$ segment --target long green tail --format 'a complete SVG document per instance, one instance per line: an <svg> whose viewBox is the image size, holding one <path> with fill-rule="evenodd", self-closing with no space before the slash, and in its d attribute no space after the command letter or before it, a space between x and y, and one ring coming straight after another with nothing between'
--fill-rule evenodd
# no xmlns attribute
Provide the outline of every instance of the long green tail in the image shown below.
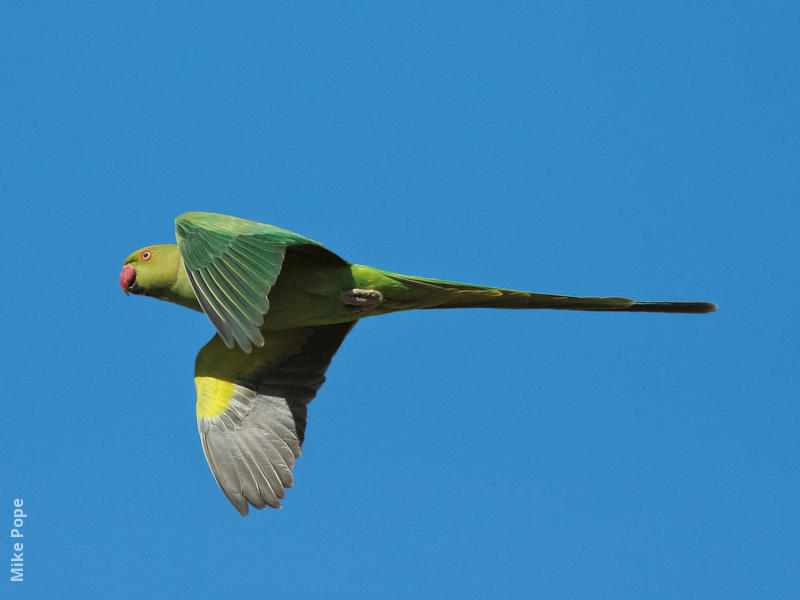
<svg viewBox="0 0 800 600"><path fill-rule="evenodd" d="M618 297L581 297L535 293L473 285L447 281L408 276L383 272L392 278L410 287L430 292L419 308L464 308L549 309L597 311L649 312L670 313L707 313L716 311L717 305L706 302L638 302L631 299Z"/></svg>

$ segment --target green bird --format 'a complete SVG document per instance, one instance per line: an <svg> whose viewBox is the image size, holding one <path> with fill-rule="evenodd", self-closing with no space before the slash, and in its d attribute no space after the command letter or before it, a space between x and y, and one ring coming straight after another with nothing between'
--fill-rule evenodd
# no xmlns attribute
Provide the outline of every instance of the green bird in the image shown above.
<svg viewBox="0 0 800 600"><path fill-rule="evenodd" d="M175 220L177 244L151 245L127 256L119 279L124 292L157 298L206 313L217 333L198 353L195 366L196 412L202 448L213 475L227 498L242 515L248 514L248 506L278 508L287 488L293 485L292 469L302 450L308 405L322 384L331 359L356 322L363 317L413 309L456 308L534 308L629 312L706 313L716 310L716 305L704 302L641 302L619 297L578 297L525 292L402 275L362 265L352 264L310 239L277 227L222 214L190 212Z"/></svg>

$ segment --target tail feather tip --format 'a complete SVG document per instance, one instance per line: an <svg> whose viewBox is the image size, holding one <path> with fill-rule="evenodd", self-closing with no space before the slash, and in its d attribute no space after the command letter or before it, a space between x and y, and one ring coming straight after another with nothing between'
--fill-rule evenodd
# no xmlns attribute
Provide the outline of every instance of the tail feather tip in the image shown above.
<svg viewBox="0 0 800 600"><path fill-rule="evenodd" d="M715 312L718 307L716 304L707 302L636 302L626 310L636 312L652 312L675 313L684 313L701 314Z"/></svg>

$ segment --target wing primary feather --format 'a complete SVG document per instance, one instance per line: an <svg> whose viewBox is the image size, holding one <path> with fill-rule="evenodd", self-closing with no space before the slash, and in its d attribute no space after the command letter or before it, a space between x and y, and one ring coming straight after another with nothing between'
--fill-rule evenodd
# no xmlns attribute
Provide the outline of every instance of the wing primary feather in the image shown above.
<svg viewBox="0 0 800 600"><path fill-rule="evenodd" d="M283 468L289 475L291 481L291 469L294 465L295 457L291 450L274 431L271 422L258 430L258 447L272 458L270 462L273 466ZM252 436L256 435L254 430ZM282 482L284 478L280 475ZM257 440L253 437L254 441Z"/></svg>
<svg viewBox="0 0 800 600"><path fill-rule="evenodd" d="M216 266L221 276L225 278L228 283L253 310L257 311L263 315L268 311L269 305L267 298L262 296L260 292L252 287L252 285L244 279L230 263L230 259L223 261L217 261Z"/></svg>
<svg viewBox="0 0 800 600"><path fill-rule="evenodd" d="M191 273L191 278L195 283L200 296L204 298L213 311L220 323L226 326L230 325L228 316L220 304L216 296L210 288L204 276L203 270L198 270Z"/></svg>
<svg viewBox="0 0 800 600"><path fill-rule="evenodd" d="M231 475L229 471L225 469L221 469L215 457L213 448L219 446L226 447L225 443L215 444L211 438L224 438L223 432L214 432L209 434L205 434L201 436L201 442L207 462L220 488L231 503L243 516L247 515L249 511L247 503L240 490L236 493L234 490L238 482L235 478L231 481Z"/></svg>
<svg viewBox="0 0 800 600"><path fill-rule="evenodd" d="M252 264L249 260L243 257L233 248L226 257L226 261L231 267L235 267L243 280L257 280L262 279L267 275L264 270L259 273L260 269ZM258 293L258 290L254 290Z"/></svg>
<svg viewBox="0 0 800 600"><path fill-rule="evenodd" d="M275 472L283 487L288 488L292 487L293 483L293 476L291 470L294 464L294 457L291 464L287 464L282 456L276 448L267 441L259 449L268 461Z"/></svg>
<svg viewBox="0 0 800 600"><path fill-rule="evenodd" d="M258 310L253 311L249 315L242 305L242 297L229 284L219 271L216 265L211 265L206 270L208 277L212 280L216 287L214 288L218 293L217 297L221 305L226 308L229 315L231 324L236 326L241 334L252 340L255 331L256 333L264 320L263 314Z"/></svg>
<svg viewBox="0 0 800 600"><path fill-rule="evenodd" d="M250 457L254 466L256 467L269 487L269 489L275 496L276 501L285 497L285 494L281 480L274 465L274 461L268 457L263 447L253 435L252 429L251 431L242 436L242 440L250 453Z"/></svg>
<svg viewBox="0 0 800 600"><path fill-rule="evenodd" d="M225 435L225 442L230 454L234 474L242 494L247 502L254 505L258 504L260 497L257 491L255 481L241 451L237 438L231 435Z"/></svg>
<svg viewBox="0 0 800 600"><path fill-rule="evenodd" d="M249 353L252 347L250 337L247 333L242 324L230 310L225 308L224 300L220 299L221 289L218 293L219 288L213 278L206 268L197 271L198 277L198 281L202 281L205 290L208 294L206 298L224 318L225 328L240 346L244 352Z"/></svg>
<svg viewBox="0 0 800 600"><path fill-rule="evenodd" d="M188 276L194 288L198 298L202 297L206 304L211 309L211 313L208 318L216 318L217 322L223 324L227 324L224 313L214 301L214 297L203 279L201 271L188 272Z"/></svg>
<svg viewBox="0 0 800 600"><path fill-rule="evenodd" d="M282 263L285 253L285 247L266 244L256 244L240 237L236 244L231 246L230 251L237 251L240 255L248 258L261 269L271 273L276 273Z"/></svg>
<svg viewBox="0 0 800 600"><path fill-rule="evenodd" d="M256 508L264 508L266 499L259 488L257 478L248 459L248 452L243 446L240 436L229 436L236 451L234 455L237 465L237 470L245 498ZM268 485L269 496L275 496ZM274 507L279 508L280 506L276 498L272 501L278 504Z"/></svg>
<svg viewBox="0 0 800 600"><path fill-rule="evenodd" d="M300 446L298 437L295 431L294 431L278 420L275 420L271 422L276 429L276 433L285 432L285 436L281 436L284 440L292 452L297 457L300 453Z"/></svg>
<svg viewBox="0 0 800 600"><path fill-rule="evenodd" d="M293 467L296 459L295 454L282 438L274 433L271 429L267 433L267 439L272 446L289 469Z"/></svg>
<svg viewBox="0 0 800 600"><path fill-rule="evenodd" d="M227 256L231 256L235 257L241 262L247 265L256 280L262 280L266 278L270 278L272 274L269 269L269 265L263 265L263 254L259 255L251 252L245 248L238 246L233 246L230 250Z"/></svg>
<svg viewBox="0 0 800 600"><path fill-rule="evenodd" d="M219 313L216 307L209 300L210 295L205 289L205 283L192 272L187 272L191 283L195 291L195 295L201 305L201 307L205 313L212 322L224 343L229 349L233 349L234 345L234 339L227 325L227 321Z"/></svg>
<svg viewBox="0 0 800 600"><path fill-rule="evenodd" d="M266 388L262 386L258 386L254 388L256 392L265 399L271 412L269 420L278 422L290 431L294 424L294 418L288 406L281 403L287 399L283 397L285 389ZM247 382L243 385L249 385Z"/></svg>
<svg viewBox="0 0 800 600"><path fill-rule="evenodd" d="M198 270L198 274L205 284L206 289L213 298L215 305L219 307L220 312L225 316L227 321L232 325L238 315L234 311L238 308L235 304L233 298L230 298L226 290L217 279L214 272L215 270L213 265L209 265L208 267Z"/></svg>
<svg viewBox="0 0 800 600"><path fill-rule="evenodd" d="M276 474L284 487L288 488L293 485L293 476L291 470L294 465L294 456L290 453L291 458L289 463L286 458L276 446L273 440L268 436L264 444L259 448L265 455L269 454L268 459Z"/></svg>
<svg viewBox="0 0 800 600"><path fill-rule="evenodd" d="M256 496L260 502L252 503L255 507L260 509L268 505L275 507L278 502L278 498L271 486L267 478L255 460L250 448L245 448L241 450L243 458L250 472L256 487Z"/></svg>
<svg viewBox="0 0 800 600"><path fill-rule="evenodd" d="M232 307L229 311L234 316L246 320L249 316L241 305L241 300L245 299L241 293L229 283L228 279L223 275L217 263L207 267L206 272L216 286L216 289L224 296L224 300L229 302L223 305ZM263 316L259 311L258 315L261 319L263 323Z"/></svg>

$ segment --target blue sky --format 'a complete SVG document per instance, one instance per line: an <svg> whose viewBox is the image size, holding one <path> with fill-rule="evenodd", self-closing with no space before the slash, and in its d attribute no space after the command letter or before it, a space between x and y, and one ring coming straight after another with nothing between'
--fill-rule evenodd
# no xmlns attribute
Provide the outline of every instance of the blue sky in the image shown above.
<svg viewBox="0 0 800 600"><path fill-rule="evenodd" d="M3 366L6 425L0 476L9 530L15 497L24 499L24 583L1 583L0 597L90 597L473 598L796 598L800 592L797 221L800 184L800 10L795 3L615 3L611 6L580 3L312 3L290 8L250 3L142 3L5 5L0 22L0 187L5 204ZM123 258L140 246L173 241L173 217L190 209L222 212L277 225L317 239L347 259L399 272L544 292L718 302L717 314L701 316L476 310L415 312L363 320L345 341L310 412L306 443L283 508L238 515L218 489L202 456L194 416L193 361L213 329L202 315L164 303L122 295L117 280Z"/></svg>

